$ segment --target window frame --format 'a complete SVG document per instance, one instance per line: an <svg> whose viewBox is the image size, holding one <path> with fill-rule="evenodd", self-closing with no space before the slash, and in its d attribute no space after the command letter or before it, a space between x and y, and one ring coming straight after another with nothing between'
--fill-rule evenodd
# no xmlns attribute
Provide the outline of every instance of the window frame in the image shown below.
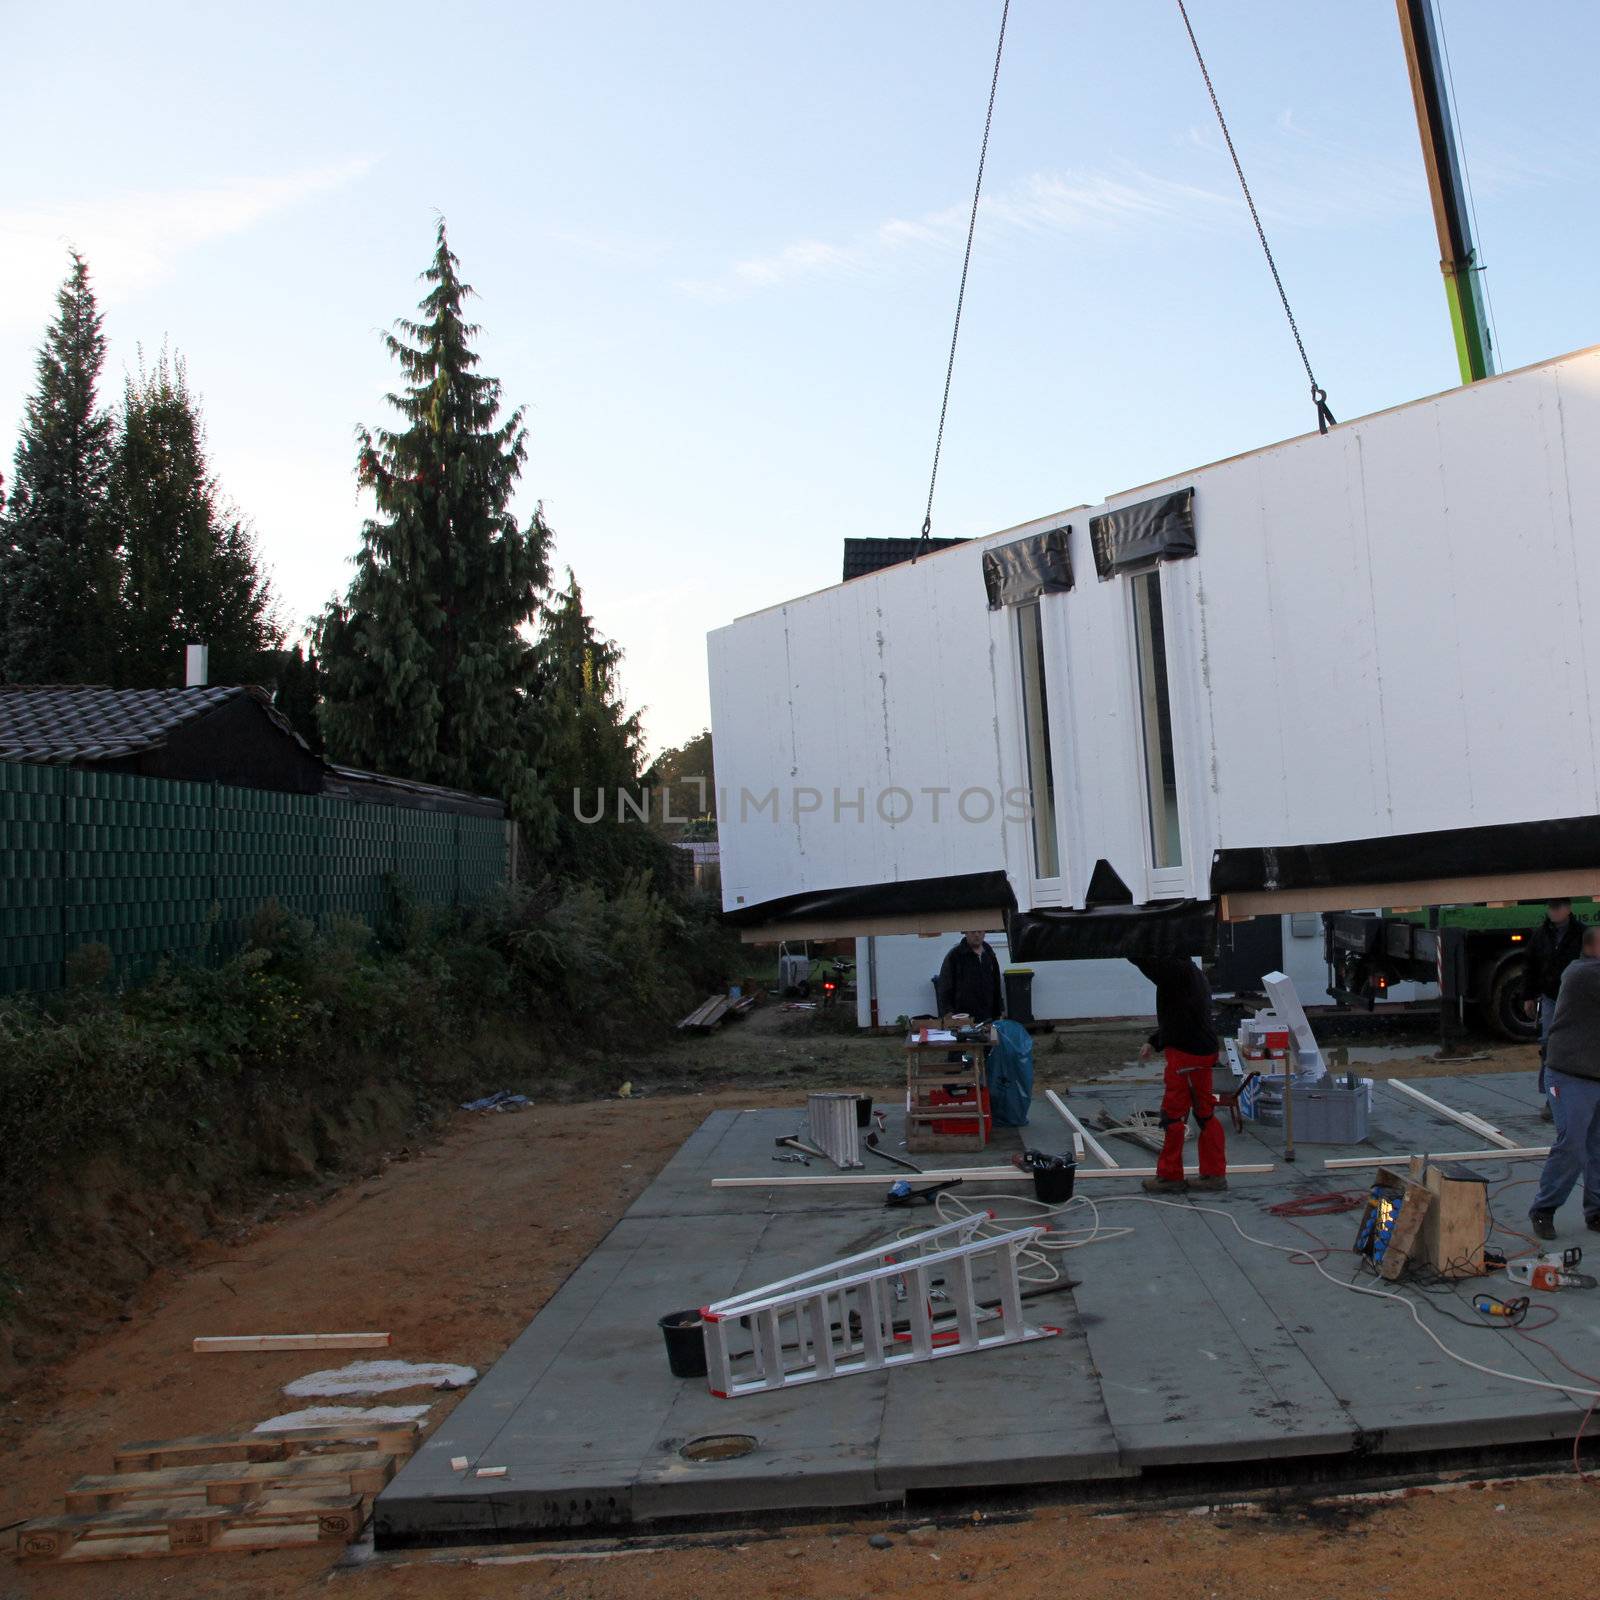
<svg viewBox="0 0 1600 1600"><path fill-rule="evenodd" d="M1133 713L1134 755L1140 816L1140 842L1146 873L1146 899L1152 901L1184 898L1189 892L1194 842L1189 824L1190 802L1185 745L1181 735L1187 698L1179 689L1184 676L1174 668L1183 651L1180 630L1175 630L1172 588L1166 579L1167 563L1157 560L1130 567L1118 576L1125 579L1124 619L1128 637L1127 668ZM1162 638L1162 667L1165 677L1174 781L1173 793L1179 861L1174 865L1158 866L1151 801L1152 780L1142 664L1142 634L1138 586L1151 579L1161 608Z"/></svg>
<svg viewBox="0 0 1600 1600"><path fill-rule="evenodd" d="M1032 813L1020 826L1034 905L1063 903L1068 883L1070 854L1068 832L1062 817L1064 782L1059 766L1061 751L1072 747L1060 737L1061 692L1051 693L1052 634L1042 596L1008 609L1012 618L1007 629L1014 702L1016 709L1014 756L1023 789L1035 800L1029 742L1030 717L1023 661L1024 635L1023 613L1032 611L1036 617L1040 680L1043 693L1043 727L1050 780L1049 819L1054 841L1055 872L1041 873L1035 834L1036 818Z"/></svg>

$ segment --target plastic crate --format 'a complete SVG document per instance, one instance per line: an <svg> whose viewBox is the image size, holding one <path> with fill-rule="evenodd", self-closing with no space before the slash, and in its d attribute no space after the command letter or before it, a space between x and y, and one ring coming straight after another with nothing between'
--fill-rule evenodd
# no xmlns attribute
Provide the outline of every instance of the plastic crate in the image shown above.
<svg viewBox="0 0 1600 1600"><path fill-rule="evenodd" d="M1370 1091L1367 1083L1361 1080L1352 1088L1343 1081L1324 1081L1313 1087L1296 1086L1294 1090L1294 1132L1296 1143L1349 1145L1365 1142L1368 1137Z"/></svg>

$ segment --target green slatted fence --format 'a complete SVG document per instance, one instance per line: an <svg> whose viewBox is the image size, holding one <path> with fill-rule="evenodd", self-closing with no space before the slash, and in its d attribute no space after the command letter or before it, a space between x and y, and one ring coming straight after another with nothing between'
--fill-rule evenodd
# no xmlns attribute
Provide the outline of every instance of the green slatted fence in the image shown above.
<svg viewBox="0 0 1600 1600"><path fill-rule="evenodd" d="M0 761L0 994L59 987L67 954L85 943L104 943L123 977L147 971L161 955L197 959L238 948L243 921L270 898L324 926L335 913L376 921L383 908L385 878L392 873L408 884L420 903L444 907L477 902L506 882L509 830L503 821L350 801Z"/></svg>

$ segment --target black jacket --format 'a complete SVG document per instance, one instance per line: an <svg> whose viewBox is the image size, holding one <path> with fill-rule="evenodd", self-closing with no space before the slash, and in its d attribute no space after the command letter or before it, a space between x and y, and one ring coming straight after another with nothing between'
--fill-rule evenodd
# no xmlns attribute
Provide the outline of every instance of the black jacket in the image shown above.
<svg viewBox="0 0 1600 1600"><path fill-rule="evenodd" d="M1558 996L1562 974L1581 953L1584 925L1573 914L1559 928L1547 915L1533 934L1530 943L1531 968L1528 995L1554 999Z"/></svg>
<svg viewBox="0 0 1600 1600"><path fill-rule="evenodd" d="M1213 1019L1210 986L1202 970L1192 961L1178 956L1132 963L1156 986L1157 1030L1148 1038L1151 1049L1160 1051L1171 1048L1195 1055L1216 1055L1221 1044Z"/></svg>
<svg viewBox="0 0 1600 1600"><path fill-rule="evenodd" d="M937 981L937 992L941 1013L967 1012L977 1021L994 1020L1004 1015L1003 988L998 960L992 948L985 944L975 953L964 939L949 951L943 961Z"/></svg>
<svg viewBox="0 0 1600 1600"><path fill-rule="evenodd" d="M1600 1079L1600 959L1581 957L1566 968L1559 986L1559 994L1546 1045L1545 1064L1550 1071L1591 1080Z"/></svg>

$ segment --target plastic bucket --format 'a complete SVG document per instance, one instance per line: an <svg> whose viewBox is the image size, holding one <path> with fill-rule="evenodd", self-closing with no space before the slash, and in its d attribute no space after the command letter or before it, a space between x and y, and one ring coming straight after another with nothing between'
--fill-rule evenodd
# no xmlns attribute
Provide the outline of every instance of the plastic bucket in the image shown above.
<svg viewBox="0 0 1600 1600"><path fill-rule="evenodd" d="M1049 1204L1063 1204L1072 1199L1075 1185L1075 1161L1064 1158L1060 1164L1036 1165L1032 1168L1035 1196L1039 1201Z"/></svg>
<svg viewBox="0 0 1600 1600"><path fill-rule="evenodd" d="M865 1095L861 1095L856 1098L856 1125L858 1129L865 1129L871 1126L873 1104L872 1097Z"/></svg>
<svg viewBox="0 0 1600 1600"><path fill-rule="evenodd" d="M705 1377L708 1373L705 1352L702 1320L698 1308L671 1313L660 1318L659 1325L663 1333L670 1369L673 1375L682 1378Z"/></svg>

